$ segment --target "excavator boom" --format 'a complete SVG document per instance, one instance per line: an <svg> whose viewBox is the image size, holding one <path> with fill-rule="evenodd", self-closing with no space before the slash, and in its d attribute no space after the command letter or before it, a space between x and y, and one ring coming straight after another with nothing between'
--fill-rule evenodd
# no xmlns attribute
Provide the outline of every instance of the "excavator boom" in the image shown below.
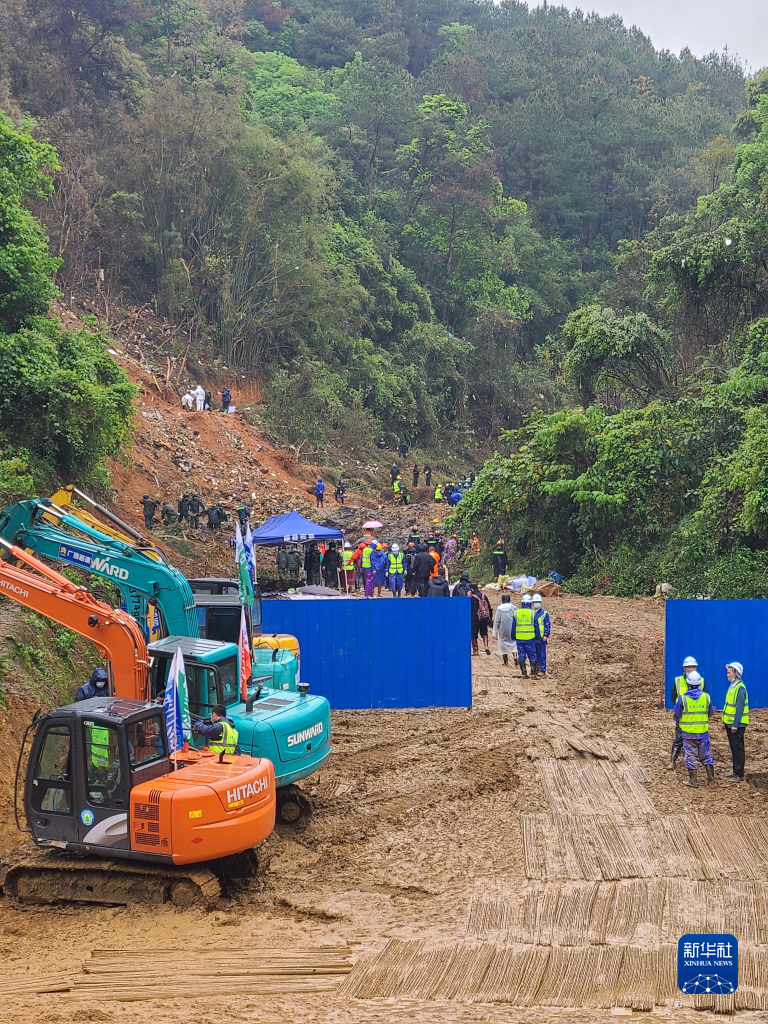
<svg viewBox="0 0 768 1024"><path fill-rule="evenodd" d="M0 533L19 546L54 560L67 562L111 580L118 588L127 608L137 621L145 621L148 602L160 608L167 634L198 637L199 631L194 596L186 579L179 570L169 565L155 548L150 551L102 532L106 528L96 520L97 528L46 500L33 499L10 506L0 515ZM78 532L78 537L64 530L63 525Z"/></svg>
<svg viewBox="0 0 768 1024"><path fill-rule="evenodd" d="M164 560L161 552L155 547L154 543L148 540L105 507L72 485L67 485L60 488L50 499L51 503L61 511L67 511L87 525L114 539L137 546L146 554L158 560ZM106 524L89 512L74 505L75 494L108 519L110 523Z"/></svg>
<svg viewBox="0 0 768 1024"><path fill-rule="evenodd" d="M0 560L0 593L72 630L95 643L100 655L109 660L114 692L119 696L141 700L149 699L148 666L146 645L140 627L127 613L111 607L12 543L0 537L0 543L14 559L24 562L34 573Z"/></svg>

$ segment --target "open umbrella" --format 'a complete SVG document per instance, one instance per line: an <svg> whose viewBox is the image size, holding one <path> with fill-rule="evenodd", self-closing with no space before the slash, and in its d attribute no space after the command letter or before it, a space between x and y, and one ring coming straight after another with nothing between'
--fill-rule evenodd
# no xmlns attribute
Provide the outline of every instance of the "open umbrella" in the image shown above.
<svg viewBox="0 0 768 1024"><path fill-rule="evenodd" d="M363 529L378 529L383 527L383 524L381 522L374 520L363 523Z"/></svg>

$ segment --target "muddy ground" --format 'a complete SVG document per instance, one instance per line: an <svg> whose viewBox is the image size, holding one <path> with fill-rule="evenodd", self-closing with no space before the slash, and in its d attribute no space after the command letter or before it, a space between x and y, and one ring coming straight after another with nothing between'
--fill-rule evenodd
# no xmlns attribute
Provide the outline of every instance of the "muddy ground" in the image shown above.
<svg viewBox="0 0 768 1024"><path fill-rule="evenodd" d="M474 658L474 707L470 710L334 712L334 756L319 776L307 782L315 813L295 827L280 827L262 850L263 875L208 914L165 907L20 909L0 899L0 989L19 977L78 972L92 949L157 949L159 958L184 958L186 950L297 948L350 943L354 960L383 947L388 939L423 939L431 946L466 940L470 906L492 894L513 902L534 883L525 876L522 817L554 813L540 763L557 764L556 747L564 734L618 745L644 778L641 789L659 816L709 814L763 817L765 792L749 784L734 787L721 780L730 768L725 737L718 727L712 735L719 780L714 787L691 790L682 785L684 771L665 771L672 734L670 715L659 706L662 687L663 609L645 600L566 597L548 602L554 625L548 677L534 682L524 680L495 654ZM611 1010L550 1008L515 1009L504 1005L412 999L345 1000L332 992L306 995L238 996L236 983L207 998L136 1002L86 999L66 993L4 997L5 1022L186 1022L255 1021L261 1022L486 1021L607 1021ZM765 741L768 713L755 712L747 734L748 772L766 772ZM633 1016L637 1020L714 1020L711 1011L659 1007ZM8 812L7 761L3 761L3 813ZM763 1019L761 1012L746 1012L742 1019ZM14 731L6 724L3 737L11 744ZM642 945L641 930L632 939Z"/></svg>

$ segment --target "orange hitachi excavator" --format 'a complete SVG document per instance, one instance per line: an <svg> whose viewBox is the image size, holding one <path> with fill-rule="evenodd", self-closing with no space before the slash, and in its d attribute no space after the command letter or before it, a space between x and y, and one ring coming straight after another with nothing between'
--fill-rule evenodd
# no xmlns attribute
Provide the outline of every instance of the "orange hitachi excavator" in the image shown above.
<svg viewBox="0 0 768 1024"><path fill-rule="evenodd" d="M63 901L125 903L137 899L147 902L212 903L220 893L218 876L249 872L255 864L253 849L273 831L276 806L274 767L268 759L184 749L174 757L169 753L162 706L147 701L147 649L139 626L130 616L103 603L21 549L0 539L0 543L33 571L0 561L0 592L92 640L109 663L111 696L83 700L36 717L24 735L17 769L15 806L20 830L30 833L33 844L4 859L0 872L2 890L21 901L46 902ZM18 789L26 740L33 733L24 786L25 828L18 819Z"/></svg>

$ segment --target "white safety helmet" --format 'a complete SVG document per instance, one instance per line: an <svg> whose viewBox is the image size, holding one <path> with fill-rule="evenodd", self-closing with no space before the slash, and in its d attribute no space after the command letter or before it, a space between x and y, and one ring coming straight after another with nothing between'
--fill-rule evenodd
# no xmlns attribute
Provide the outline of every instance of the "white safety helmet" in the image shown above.
<svg viewBox="0 0 768 1024"><path fill-rule="evenodd" d="M689 674L687 678L687 683L690 688L696 688L702 681L702 677L698 672L694 671Z"/></svg>
<svg viewBox="0 0 768 1024"><path fill-rule="evenodd" d="M531 595L528 593L526 593L522 595L521 602L523 604L530 604L532 601Z"/></svg>
<svg viewBox="0 0 768 1024"><path fill-rule="evenodd" d="M394 542L391 546L391 552L396 554L398 553L400 549L398 544Z"/></svg>
<svg viewBox="0 0 768 1024"><path fill-rule="evenodd" d="M534 605L541 605L543 602L542 596L537 593L533 595L532 601Z"/></svg>
<svg viewBox="0 0 768 1024"><path fill-rule="evenodd" d="M345 542L344 545L344 549L351 549L351 543L349 542Z"/></svg>
<svg viewBox="0 0 768 1024"><path fill-rule="evenodd" d="M735 673L740 680L743 676L743 665L738 662L727 663L726 668L731 668Z"/></svg>
<svg viewBox="0 0 768 1024"><path fill-rule="evenodd" d="M691 656L689 656L684 659L683 663L683 667L686 668L692 667L693 668L697 668L698 664L695 658Z"/></svg>

